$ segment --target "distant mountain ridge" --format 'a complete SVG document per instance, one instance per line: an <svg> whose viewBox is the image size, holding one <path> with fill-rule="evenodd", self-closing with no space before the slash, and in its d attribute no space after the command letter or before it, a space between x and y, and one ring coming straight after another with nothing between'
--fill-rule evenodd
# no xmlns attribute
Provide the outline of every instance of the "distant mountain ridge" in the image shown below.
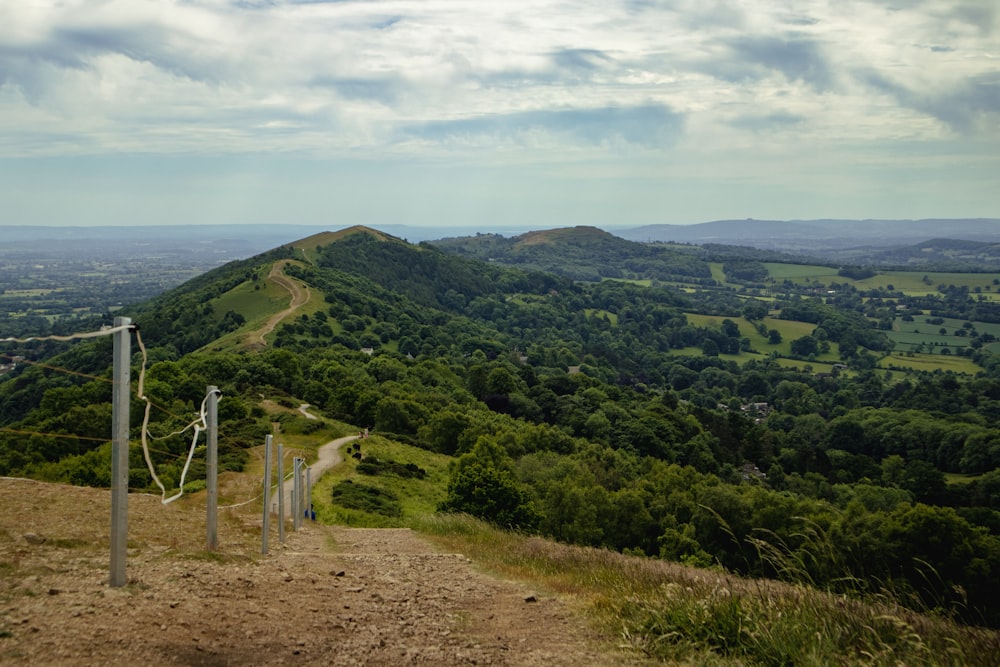
<svg viewBox="0 0 1000 667"><path fill-rule="evenodd" d="M804 252L827 249L843 249L864 246L886 247L904 245L912 245L933 239L943 238L984 242L1000 242L1000 218L976 218L970 219L870 220L819 219L813 220L722 220L689 225L652 225L616 230L615 234L625 239L642 242L675 242L699 244L721 243L779 250L790 252Z"/></svg>
<svg viewBox="0 0 1000 667"><path fill-rule="evenodd" d="M784 254L783 258L769 257L761 261L809 261L827 264L869 264L888 267L916 267L940 270L993 270L1000 262L993 245L1000 244L1000 218L873 220L818 219L812 220L723 220L687 225L666 224L631 227L621 225L560 227L544 230L510 227L483 228L474 225L447 227L399 224L344 227L337 234L360 229L409 243L429 242L452 251L461 238L466 256L495 260L499 251L508 263L531 269L553 270L552 262L536 256L553 250L552 245L588 246L592 256L572 271L557 271L564 275L592 279L607 274L609 257L634 254L628 242L648 246L674 243L683 245L660 250L698 256L697 246L703 246L709 255L732 254L737 247ZM334 240L325 226L279 222L272 225L187 225L75 227L71 226L0 226L0 257L79 257L83 255L103 258L172 255L194 258L208 267L260 253L285 244L297 243L299 257L312 255L316 247ZM690 265L678 273L692 276ZM675 255L670 265L685 264ZM660 264L663 254L658 249L656 261Z"/></svg>

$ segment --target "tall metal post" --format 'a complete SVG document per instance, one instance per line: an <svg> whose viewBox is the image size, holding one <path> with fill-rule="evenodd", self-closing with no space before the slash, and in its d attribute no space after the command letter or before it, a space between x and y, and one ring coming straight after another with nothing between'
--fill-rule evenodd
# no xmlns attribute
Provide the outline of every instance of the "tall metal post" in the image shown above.
<svg viewBox="0 0 1000 667"><path fill-rule="evenodd" d="M265 439L265 449L263 507L262 536L262 548L261 552L264 556L268 554L268 546L270 523L270 503L272 452L272 435L267 435Z"/></svg>
<svg viewBox="0 0 1000 667"><path fill-rule="evenodd" d="M300 470L301 460L298 456L293 459L293 479L291 507L293 522L293 530L298 530L301 523L301 508L300 485Z"/></svg>
<svg viewBox="0 0 1000 667"><path fill-rule="evenodd" d="M284 543L285 539L284 510L285 499L284 486L284 472L283 445L279 443L277 446L277 466L278 488L278 513L279 541Z"/></svg>
<svg viewBox="0 0 1000 667"><path fill-rule="evenodd" d="M128 328L113 334L112 448L111 495L110 571L109 584L113 587L120 587L126 584L127 525L129 457L129 423L131 332ZM129 317L115 317L114 327L126 327L132 324Z"/></svg>
<svg viewBox="0 0 1000 667"><path fill-rule="evenodd" d="M305 508L306 506L305 515L310 521L314 520L313 517L311 497L311 467L306 467L305 471L306 481L306 497Z"/></svg>
<svg viewBox="0 0 1000 667"><path fill-rule="evenodd" d="M207 442L206 465L206 487L207 491L206 506L207 516L206 525L207 531L206 550L211 551L218 549L217 519L218 493L218 418L217 412L219 389L215 386L208 386L206 400Z"/></svg>

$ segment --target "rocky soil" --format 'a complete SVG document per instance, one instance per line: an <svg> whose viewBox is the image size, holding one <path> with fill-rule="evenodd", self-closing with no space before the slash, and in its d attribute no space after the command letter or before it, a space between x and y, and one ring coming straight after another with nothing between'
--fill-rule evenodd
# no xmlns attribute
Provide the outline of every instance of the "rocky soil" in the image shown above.
<svg viewBox="0 0 1000 667"><path fill-rule="evenodd" d="M196 497L163 507L159 498L132 494L129 499L128 586L108 587L110 495L107 491L0 478L0 664L63 665L619 665L628 661L606 637L603 642L574 612L573 603L525 584L497 579L482 572L462 554L441 553L422 537L404 529L352 529L308 523L296 533L288 529L284 545L273 528L268 556L261 556L259 502L220 511L218 552L205 552L205 505Z"/></svg>

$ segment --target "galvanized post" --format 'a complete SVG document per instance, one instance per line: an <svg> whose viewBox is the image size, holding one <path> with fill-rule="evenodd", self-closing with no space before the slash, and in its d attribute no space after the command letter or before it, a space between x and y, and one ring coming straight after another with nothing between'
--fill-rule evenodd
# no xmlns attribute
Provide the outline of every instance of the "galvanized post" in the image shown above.
<svg viewBox="0 0 1000 667"><path fill-rule="evenodd" d="M268 554L268 546L270 523L270 501L272 453L272 435L266 435L264 452L265 450L263 505L262 534L262 548L261 552L264 556Z"/></svg>
<svg viewBox="0 0 1000 667"><path fill-rule="evenodd" d="M284 543L285 539L284 510L285 497L284 488L284 474L283 451L283 445L279 443L277 446L277 466L278 488L278 514L279 536L279 541Z"/></svg>
<svg viewBox="0 0 1000 667"><path fill-rule="evenodd" d="M310 521L314 521L311 498L311 467L306 467L305 471L306 479L306 510L305 515Z"/></svg>
<svg viewBox="0 0 1000 667"><path fill-rule="evenodd" d="M126 584L127 523L128 501L129 445L129 411L130 389L131 330L123 328L113 334L112 454L111 487L110 575L109 584L113 587L120 587ZM130 327L131 319L127 317L115 317L114 327Z"/></svg>
<svg viewBox="0 0 1000 667"><path fill-rule="evenodd" d="M218 495L218 424L217 413L219 389L215 386L208 386L206 399L207 443L206 465L207 511L207 519L206 523L207 533L206 550L211 551L218 549L217 519Z"/></svg>
<svg viewBox="0 0 1000 667"><path fill-rule="evenodd" d="M293 530L298 530L301 524L301 499L300 476L300 468L302 459L296 456L293 460L293 477L292 500Z"/></svg>

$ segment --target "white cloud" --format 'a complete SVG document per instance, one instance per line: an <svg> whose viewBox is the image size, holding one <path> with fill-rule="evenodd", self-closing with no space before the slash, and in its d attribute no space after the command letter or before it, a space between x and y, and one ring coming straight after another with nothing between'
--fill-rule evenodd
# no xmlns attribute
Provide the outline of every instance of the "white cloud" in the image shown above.
<svg viewBox="0 0 1000 667"><path fill-rule="evenodd" d="M650 165L707 165L701 178L709 188L713 163L717 175L744 170L759 182L770 172L794 179L796 161L849 176L856 147L888 155L899 170L906 142L949 143L960 153L967 140L1000 149L1000 62L997 8L992 0L836 1L695 0L562 1L388 0L316 2L193 0L26 0L0 5L0 156L15 157L78 155L298 155L313 160L429 160L494 167L533 164L607 164L632 178ZM685 174L656 167L654 172L677 180ZM996 173L999 158L985 164Z"/></svg>

